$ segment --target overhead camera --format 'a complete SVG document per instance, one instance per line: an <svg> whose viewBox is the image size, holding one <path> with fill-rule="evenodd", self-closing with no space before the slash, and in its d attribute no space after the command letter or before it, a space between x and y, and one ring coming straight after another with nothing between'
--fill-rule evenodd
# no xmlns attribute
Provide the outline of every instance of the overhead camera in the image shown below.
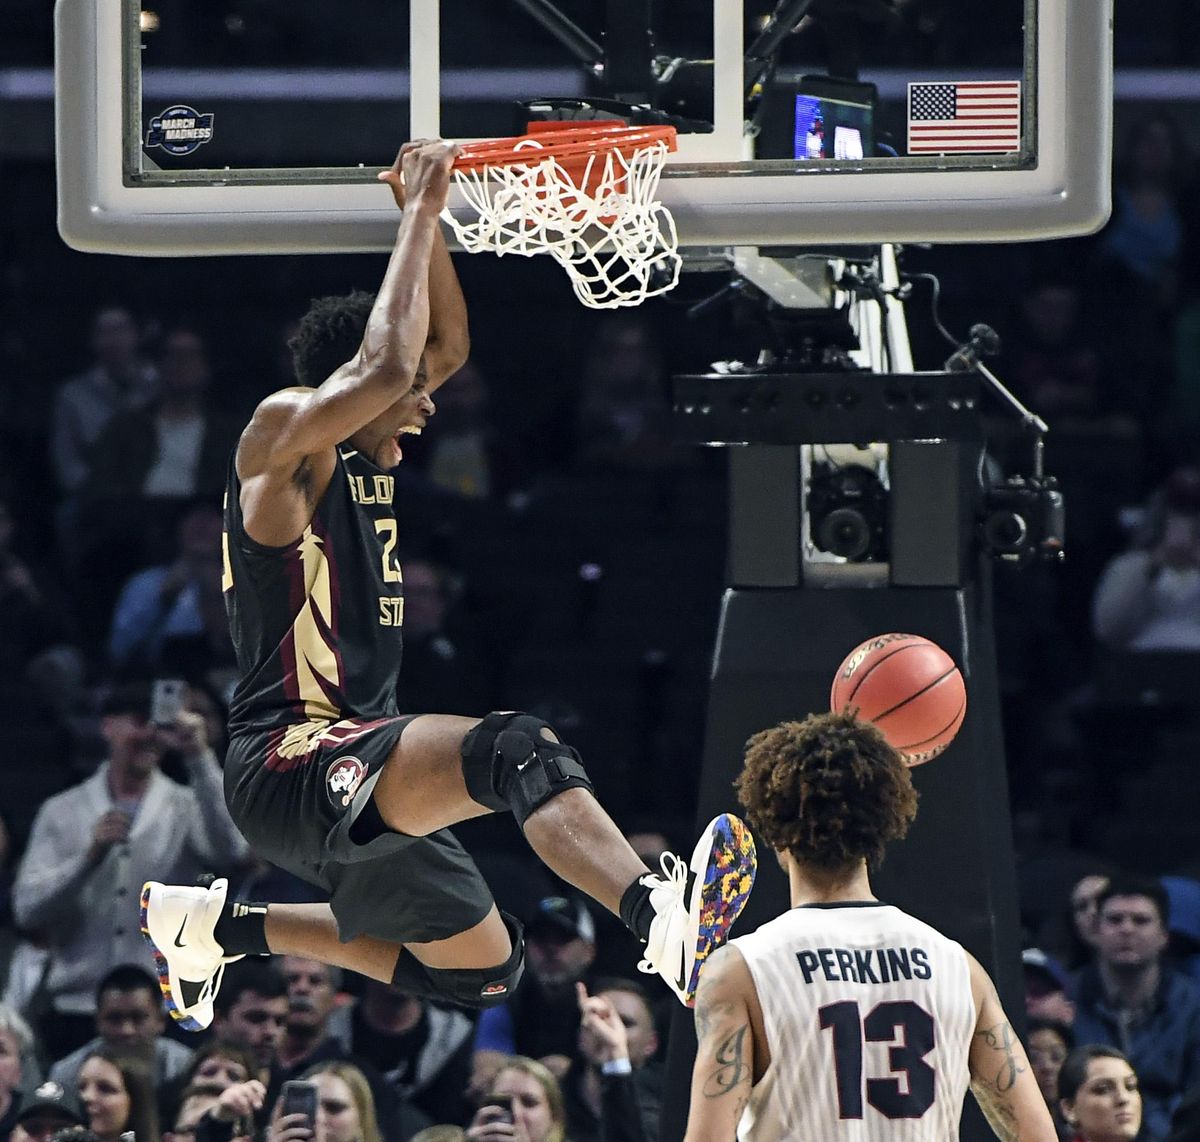
<svg viewBox="0 0 1200 1142"><path fill-rule="evenodd" d="M1013 476L984 488L980 533L983 549L1000 562L1023 570L1038 562L1060 562L1065 558L1064 501L1056 479L1043 473L1044 436L1048 430L1044 421L1024 406L984 364L983 358L997 355L1001 340L991 327L980 323L972 326L966 342L958 346L944 365L949 372L973 371L985 378L993 390L1016 414L1033 441L1033 475Z"/></svg>
<svg viewBox="0 0 1200 1142"><path fill-rule="evenodd" d="M886 559L887 541L888 494L878 475L867 467L858 464L836 465L817 463L813 467L809 482L806 505L812 542L818 549L852 562L877 562Z"/></svg>
<svg viewBox="0 0 1200 1142"><path fill-rule="evenodd" d="M997 560L1024 569L1037 561L1056 562L1064 559L1064 503L1055 478L1042 476L1025 477L1013 476L985 491L981 531L983 546Z"/></svg>

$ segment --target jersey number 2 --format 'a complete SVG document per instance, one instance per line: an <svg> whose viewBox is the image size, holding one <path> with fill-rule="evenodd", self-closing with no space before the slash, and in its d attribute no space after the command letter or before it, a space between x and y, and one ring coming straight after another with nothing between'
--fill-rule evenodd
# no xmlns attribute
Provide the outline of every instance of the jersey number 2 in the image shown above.
<svg viewBox="0 0 1200 1142"><path fill-rule="evenodd" d="M384 537L384 545L382 553L382 570L384 582L402 582L401 570L394 557L397 541L398 525L396 520L391 518L384 518L375 520L376 533Z"/></svg>
<svg viewBox="0 0 1200 1142"><path fill-rule="evenodd" d="M863 1116L863 1059L865 1042L888 1043L888 1060L890 1072L905 1076L903 1087L898 1078L868 1078L865 1084L866 1102L890 1119L919 1119L932 1106L935 1096L935 1070L923 1060L935 1045L935 1025L933 1017L916 1003L909 1001L882 1002L873 1007L863 1019L857 1001L844 1001L820 1007L820 1029L832 1031L839 1118L860 1120Z"/></svg>

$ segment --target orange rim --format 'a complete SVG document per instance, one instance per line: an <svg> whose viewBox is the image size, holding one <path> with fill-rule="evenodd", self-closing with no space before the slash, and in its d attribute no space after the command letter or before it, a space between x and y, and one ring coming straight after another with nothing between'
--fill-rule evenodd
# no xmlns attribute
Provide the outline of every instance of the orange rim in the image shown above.
<svg viewBox="0 0 1200 1142"><path fill-rule="evenodd" d="M596 120L586 124L545 121L529 123L526 135L482 140L461 145L461 152L453 164L456 171L479 172L491 166L511 166L553 157L571 174L582 172L588 159L596 155L612 152L628 157L640 149L663 142L671 153L677 148L675 127L659 125L628 127L618 120Z"/></svg>

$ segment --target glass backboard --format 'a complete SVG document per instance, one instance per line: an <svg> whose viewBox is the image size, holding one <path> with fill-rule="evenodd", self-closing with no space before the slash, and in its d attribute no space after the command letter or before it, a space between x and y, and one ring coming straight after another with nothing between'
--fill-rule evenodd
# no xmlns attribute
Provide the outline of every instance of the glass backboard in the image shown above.
<svg viewBox="0 0 1200 1142"><path fill-rule="evenodd" d="M56 65L60 232L81 249L146 254L354 251L390 248L396 223L390 193L373 178L407 137L485 138L519 133L530 118L631 115L674 123L681 133L660 187L685 246L742 245L816 246L842 242L1021 240L1081 233L1099 227L1108 213L1111 133L1111 0L1003 0L987 5L949 5L922 0L679 0L671 5L639 0L303 0L56 0Z"/></svg>

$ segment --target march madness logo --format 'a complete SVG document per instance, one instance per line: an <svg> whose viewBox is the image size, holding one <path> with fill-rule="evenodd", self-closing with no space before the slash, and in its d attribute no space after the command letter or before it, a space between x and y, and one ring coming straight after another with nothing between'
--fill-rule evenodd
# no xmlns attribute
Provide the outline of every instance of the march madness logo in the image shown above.
<svg viewBox="0 0 1200 1142"><path fill-rule="evenodd" d="M347 756L335 761L328 771L326 779L331 799L336 803L340 802L343 807L348 807L355 793L366 774L366 767L357 757Z"/></svg>
<svg viewBox="0 0 1200 1142"><path fill-rule="evenodd" d="M212 139L214 113L200 113L185 105L173 105L158 115L151 118L146 140L146 147L160 147L172 155L187 156Z"/></svg>

